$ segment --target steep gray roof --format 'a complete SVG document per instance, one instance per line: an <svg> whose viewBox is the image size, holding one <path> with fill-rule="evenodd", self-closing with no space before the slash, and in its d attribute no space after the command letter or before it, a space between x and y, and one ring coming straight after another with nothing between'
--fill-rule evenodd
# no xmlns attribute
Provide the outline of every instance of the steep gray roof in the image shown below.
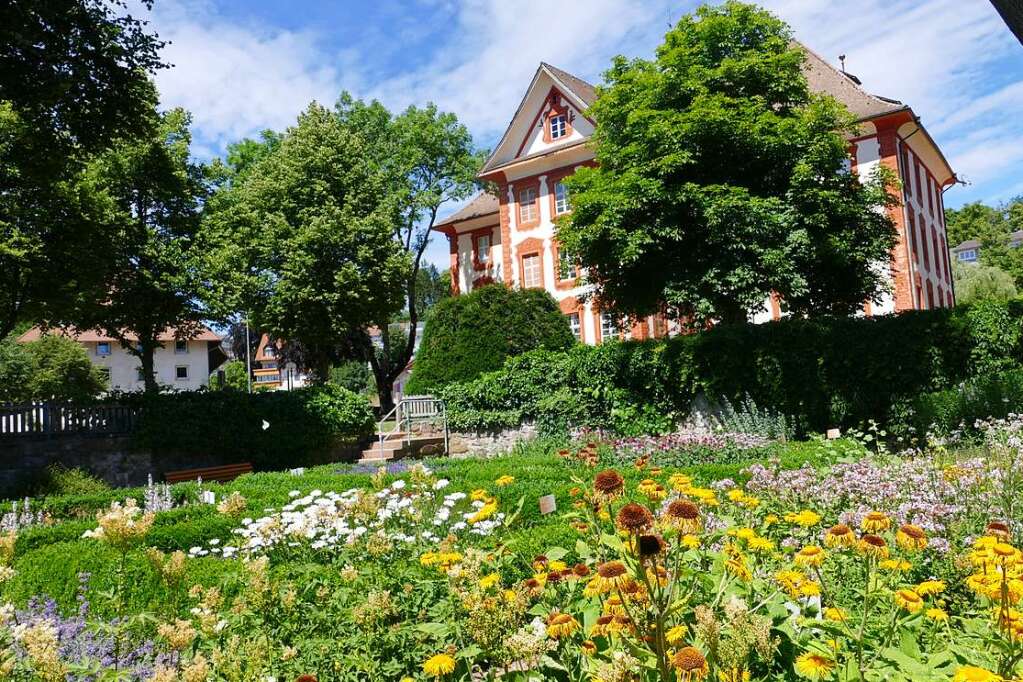
<svg viewBox="0 0 1023 682"><path fill-rule="evenodd" d="M575 76L546 62L541 62L541 65L547 68L557 79L561 81L576 95L585 102L587 106L591 105L596 99L595 86L582 79Z"/></svg>
<svg viewBox="0 0 1023 682"><path fill-rule="evenodd" d="M451 224L491 214L496 214L499 209L499 203L497 197L485 191L478 194L464 207L451 215L439 220L435 223L435 227Z"/></svg>
<svg viewBox="0 0 1023 682"><path fill-rule="evenodd" d="M810 90L819 93L829 94L846 106L858 120L868 119L908 108L905 104L898 101L868 93L855 81L850 76L833 66L812 50L797 41L797 45L804 50L807 56L803 68Z"/></svg>

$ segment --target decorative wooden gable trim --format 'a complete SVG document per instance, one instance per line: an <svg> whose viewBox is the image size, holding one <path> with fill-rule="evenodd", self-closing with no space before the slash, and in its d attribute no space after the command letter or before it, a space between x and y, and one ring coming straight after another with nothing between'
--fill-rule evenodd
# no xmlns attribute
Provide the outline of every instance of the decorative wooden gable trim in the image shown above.
<svg viewBox="0 0 1023 682"><path fill-rule="evenodd" d="M543 103L532 119L532 123L527 129L515 154L515 158L520 158L526 146L532 138L535 130L542 129L544 142L548 144L552 143L550 123L551 118L562 114L566 115L566 138L570 136L573 130L573 125L576 118L576 110L567 100L558 87L552 85Z"/></svg>

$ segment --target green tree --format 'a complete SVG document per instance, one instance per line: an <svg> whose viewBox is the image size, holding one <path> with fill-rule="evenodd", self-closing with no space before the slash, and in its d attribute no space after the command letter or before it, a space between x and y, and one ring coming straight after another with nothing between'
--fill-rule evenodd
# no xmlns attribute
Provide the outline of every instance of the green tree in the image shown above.
<svg viewBox="0 0 1023 682"><path fill-rule="evenodd" d="M978 201L964 205L958 209L945 209L945 217L947 237L949 247L954 247L965 241L974 239L983 240L1002 235L1008 232L1004 213L997 208L989 206Z"/></svg>
<svg viewBox="0 0 1023 682"><path fill-rule="evenodd" d="M336 110L338 118L367 141L376 166L386 179L386 191L397 212L391 231L394 241L407 256L411 266L400 286L403 314L409 322L407 333L397 336L391 334L390 319L378 319L374 322L381 330L382 353L374 348L367 332L363 331L348 340L354 353L370 363L382 411L393 408L393 384L412 358L416 343L417 325L426 307L438 300L437 278L424 279L421 275L423 254L430 240L439 209L445 202L465 199L477 188L476 176L485 154L475 149L470 132L452 114L440 112L432 103L423 108L411 107L395 117L378 102L366 103L353 99L346 93L339 99ZM423 285L429 290L426 294L420 292Z"/></svg>
<svg viewBox="0 0 1023 682"><path fill-rule="evenodd" d="M224 374L225 387L238 391L244 392L248 390L249 381L246 363L242 360L233 360L228 362L222 367Z"/></svg>
<svg viewBox="0 0 1023 682"><path fill-rule="evenodd" d="M18 321L72 322L81 303L88 303L104 292L106 241L94 220L91 197L81 194L74 180L86 159L118 136L141 133L150 123L146 115L155 100L155 90L147 76L162 66L157 53L164 44L146 30L145 23L129 15L121 2L102 0L10 0L0 4L0 143L0 281L0 337L6 336Z"/></svg>
<svg viewBox="0 0 1023 682"><path fill-rule="evenodd" d="M200 206L206 191L203 167L190 161L190 116L179 108L159 116L149 135L120 140L88 166L82 183L104 200L107 231L114 236L106 295L88 310L88 322L119 341L122 347L140 360L147 393L160 390L154 374L154 352L163 345L159 338L171 327L180 338L187 339L199 332L205 312L199 305L199 283L194 246L200 222Z"/></svg>
<svg viewBox="0 0 1023 682"><path fill-rule="evenodd" d="M831 97L811 93L801 68L805 55L784 23L756 6L730 1L716 7L703 6L668 32L653 61L616 58L589 113L597 123L592 141L599 166L579 169L569 181L574 211L558 225L558 239L586 266L601 308L634 317L662 311L696 318L744 321L775 291L785 298L789 310L798 315L851 313L886 290L884 269L870 266L887 261L896 235L890 218L876 207L891 204L891 174L881 171L865 184L849 168L846 136L855 130L851 115Z"/></svg>
<svg viewBox="0 0 1023 682"><path fill-rule="evenodd" d="M107 380L91 362L84 347L74 340L61 335L45 335L39 339L25 345L32 358L32 375L28 385L29 398L42 400L51 399L81 402L90 400L107 388Z"/></svg>
<svg viewBox="0 0 1023 682"><path fill-rule="evenodd" d="M565 316L549 293L535 289L514 290L501 284L493 284L476 289L465 295L446 299L437 304L427 319L422 342L406 392L410 394L434 392L449 383L474 379L485 372L501 369L506 358L539 348L558 350L570 348L576 342Z"/></svg>
<svg viewBox="0 0 1023 682"><path fill-rule="evenodd" d="M994 207L978 202L967 204L958 209L947 209L945 213L949 245L953 247L967 240L977 240L979 244L979 259L981 264L991 266L1009 274L1018 288L1023 287L1023 251L1013 242L1012 233L1023 230L1023 197L1019 197Z"/></svg>
<svg viewBox="0 0 1023 682"><path fill-rule="evenodd" d="M952 267L957 303L962 304L971 303L982 300L994 300L1003 301L1011 299L1017 296L1017 289L1013 277L1008 273L996 267L982 264L965 264L954 262Z"/></svg>
<svg viewBox="0 0 1023 682"><path fill-rule="evenodd" d="M13 336L9 336L0 340L0 403L21 401L27 399L27 389L33 373L33 358L24 345L17 342Z"/></svg>
<svg viewBox="0 0 1023 682"><path fill-rule="evenodd" d="M416 307L420 320L424 317L427 311L440 301L451 295L450 270L439 271L433 264L428 264L420 268L416 285Z"/></svg>
<svg viewBox="0 0 1023 682"><path fill-rule="evenodd" d="M217 192L208 202L201 240L207 274L206 302L218 315L226 317L244 310L250 313L253 327L299 346L315 381L327 382L331 365L342 359L342 341L379 320L389 320L402 306L401 292L411 269L409 258L392 237L399 214L385 178L366 140L334 113L313 103L272 149Z"/></svg>

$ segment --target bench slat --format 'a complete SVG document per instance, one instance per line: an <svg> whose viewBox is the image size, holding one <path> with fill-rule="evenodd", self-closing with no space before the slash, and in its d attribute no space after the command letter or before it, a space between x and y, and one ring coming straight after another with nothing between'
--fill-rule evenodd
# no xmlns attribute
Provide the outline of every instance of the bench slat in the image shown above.
<svg viewBox="0 0 1023 682"><path fill-rule="evenodd" d="M222 482L230 481L245 473L251 473L253 469L251 463L240 463L220 466L165 472L165 480L169 483L176 483L196 480L200 477L204 480L210 480Z"/></svg>

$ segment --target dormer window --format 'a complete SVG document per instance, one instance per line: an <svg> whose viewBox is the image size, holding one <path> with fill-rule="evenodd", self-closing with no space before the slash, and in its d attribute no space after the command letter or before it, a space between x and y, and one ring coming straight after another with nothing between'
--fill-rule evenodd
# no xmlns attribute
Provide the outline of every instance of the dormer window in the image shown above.
<svg viewBox="0 0 1023 682"><path fill-rule="evenodd" d="M567 116L564 114L558 114L550 118L550 136L551 140L555 140L567 135Z"/></svg>

